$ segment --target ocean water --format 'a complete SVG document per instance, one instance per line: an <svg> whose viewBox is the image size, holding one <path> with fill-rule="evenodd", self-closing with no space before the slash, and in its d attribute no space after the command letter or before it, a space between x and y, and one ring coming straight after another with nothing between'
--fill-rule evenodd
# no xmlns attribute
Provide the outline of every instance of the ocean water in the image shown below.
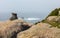
<svg viewBox="0 0 60 38"><path fill-rule="evenodd" d="M26 20L26 22L33 23L33 24L41 20Z"/></svg>
<svg viewBox="0 0 60 38"><path fill-rule="evenodd" d="M35 23L39 21L41 21L41 19L39 18L24 18L23 20L30 23Z"/></svg>

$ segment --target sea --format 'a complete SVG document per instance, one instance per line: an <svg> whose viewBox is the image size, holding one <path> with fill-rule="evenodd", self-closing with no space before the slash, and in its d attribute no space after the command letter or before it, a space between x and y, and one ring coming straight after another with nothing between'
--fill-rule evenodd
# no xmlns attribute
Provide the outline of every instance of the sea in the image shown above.
<svg viewBox="0 0 60 38"><path fill-rule="evenodd" d="M27 22L31 23L35 23L39 21L41 21L41 19L39 18L20 18L18 19L22 19Z"/></svg>

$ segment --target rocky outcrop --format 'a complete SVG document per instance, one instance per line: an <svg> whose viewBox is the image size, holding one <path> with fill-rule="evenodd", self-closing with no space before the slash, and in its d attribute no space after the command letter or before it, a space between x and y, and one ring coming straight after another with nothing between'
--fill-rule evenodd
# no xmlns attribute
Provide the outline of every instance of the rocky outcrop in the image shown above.
<svg viewBox="0 0 60 38"><path fill-rule="evenodd" d="M18 19L17 14L18 13L12 13L12 16L10 18L11 21L14 20Z"/></svg>
<svg viewBox="0 0 60 38"><path fill-rule="evenodd" d="M49 16L46 20L50 22L59 22L60 24L60 16Z"/></svg>
<svg viewBox="0 0 60 38"><path fill-rule="evenodd" d="M25 31L19 33L17 37L18 38L60 38L60 29L56 28L50 28L49 29L50 25L46 23L40 23L36 25L31 27L31 28Z"/></svg>
<svg viewBox="0 0 60 38"><path fill-rule="evenodd" d="M16 20L12 21L8 20L9 21L1 22L0 23L0 38L16 38L16 37L18 33L31 27L30 24L27 23L22 20ZM25 27L26 27L26 28L25 29Z"/></svg>
<svg viewBox="0 0 60 38"><path fill-rule="evenodd" d="M50 21L56 21L57 16L50 16L45 20Z"/></svg>

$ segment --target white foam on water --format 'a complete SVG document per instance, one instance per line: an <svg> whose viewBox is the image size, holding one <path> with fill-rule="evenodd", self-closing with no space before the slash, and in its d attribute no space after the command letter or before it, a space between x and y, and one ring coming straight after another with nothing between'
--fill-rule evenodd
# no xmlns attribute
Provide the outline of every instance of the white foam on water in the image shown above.
<svg viewBox="0 0 60 38"><path fill-rule="evenodd" d="M22 19L26 21L27 22L33 23L37 22L41 20L40 18L23 18L25 19L21 18L17 18L20 19Z"/></svg>
<svg viewBox="0 0 60 38"><path fill-rule="evenodd" d="M31 20L29 21L36 20L40 20L40 18L26 18L23 20Z"/></svg>

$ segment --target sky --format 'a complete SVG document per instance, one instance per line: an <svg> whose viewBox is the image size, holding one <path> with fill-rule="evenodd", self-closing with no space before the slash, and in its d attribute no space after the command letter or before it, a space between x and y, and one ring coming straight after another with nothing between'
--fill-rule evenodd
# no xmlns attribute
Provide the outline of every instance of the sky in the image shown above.
<svg viewBox="0 0 60 38"><path fill-rule="evenodd" d="M37 17L42 19L46 17L52 10L56 8L60 8L60 0L0 0L0 20L6 20L10 18L12 12L14 12L18 14L18 17Z"/></svg>

